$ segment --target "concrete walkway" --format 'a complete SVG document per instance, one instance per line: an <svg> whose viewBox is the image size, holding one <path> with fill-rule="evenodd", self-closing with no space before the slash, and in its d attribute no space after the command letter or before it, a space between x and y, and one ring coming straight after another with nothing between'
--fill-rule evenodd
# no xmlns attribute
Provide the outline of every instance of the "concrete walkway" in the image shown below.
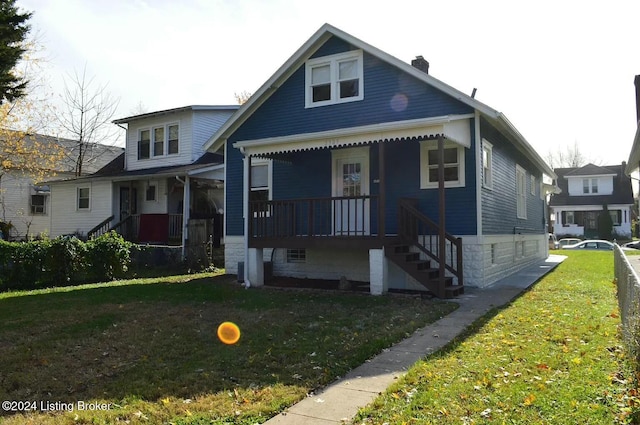
<svg viewBox="0 0 640 425"><path fill-rule="evenodd" d="M475 321L494 308L505 305L563 261L567 257L558 255L551 255L547 260L528 267L483 289L465 288L465 294L453 300L460 304L459 308L440 320L417 331L409 339L404 340L353 370L344 377L325 388L318 394L308 397L266 422L270 425L317 425L340 424L350 421L361 408L369 404L382 392L409 369L412 365L425 356L438 350L447 344Z"/></svg>

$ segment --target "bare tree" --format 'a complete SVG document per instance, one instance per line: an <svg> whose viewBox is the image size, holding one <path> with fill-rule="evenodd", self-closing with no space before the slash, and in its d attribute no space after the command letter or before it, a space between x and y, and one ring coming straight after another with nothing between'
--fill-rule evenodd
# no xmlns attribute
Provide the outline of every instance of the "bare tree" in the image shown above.
<svg viewBox="0 0 640 425"><path fill-rule="evenodd" d="M86 65L81 74L75 72L70 78L70 82L65 81L62 112L58 114L58 121L69 137L77 142L77 148L68 154L75 164L75 176L81 176L83 169L83 163L87 160L104 151L95 149L97 144L107 144L115 139L116 127L111 125L112 118L115 113L119 103L119 99L113 97L107 90L107 86L96 84L93 77L87 77Z"/></svg>
<svg viewBox="0 0 640 425"><path fill-rule="evenodd" d="M252 95L253 94L247 91L243 91L239 93L234 93L236 100L239 105L242 105L247 102Z"/></svg>
<svg viewBox="0 0 640 425"><path fill-rule="evenodd" d="M557 147L556 151L548 151L546 158L547 162L551 167L552 169L559 168L576 168L581 167L589 163L599 163L599 160L588 158L580 149L579 143L576 140L572 146Z"/></svg>

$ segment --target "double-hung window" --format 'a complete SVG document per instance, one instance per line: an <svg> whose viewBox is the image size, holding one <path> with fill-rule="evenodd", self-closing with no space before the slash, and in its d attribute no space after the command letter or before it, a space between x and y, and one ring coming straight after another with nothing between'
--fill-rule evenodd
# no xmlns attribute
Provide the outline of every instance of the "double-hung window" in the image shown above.
<svg viewBox="0 0 640 425"><path fill-rule="evenodd" d="M77 210L90 210L90 187L77 187Z"/></svg>
<svg viewBox="0 0 640 425"><path fill-rule="evenodd" d="M465 187L464 159L464 148L452 142L444 142L444 152L443 159L445 187ZM420 185L421 189L434 188L438 188L438 177L439 157L437 141L428 140L420 142L420 168L421 180Z"/></svg>
<svg viewBox="0 0 640 425"><path fill-rule="evenodd" d="M148 129L140 130L139 134L138 149L138 159L149 159L150 155L151 131Z"/></svg>
<svg viewBox="0 0 640 425"><path fill-rule="evenodd" d="M41 194L35 194L31 195L30 202L30 211L32 215L46 215L46 196Z"/></svg>
<svg viewBox="0 0 640 425"><path fill-rule="evenodd" d="M165 127L157 127L153 129L153 156L160 156L164 155L164 151Z"/></svg>
<svg viewBox="0 0 640 425"><path fill-rule="evenodd" d="M306 64L306 92L305 97L306 107L312 107L361 100L363 99L363 56L362 51L358 50L330 56L311 59Z"/></svg>
<svg viewBox="0 0 640 425"><path fill-rule="evenodd" d="M178 124L168 125L168 154L177 154L179 151L179 128Z"/></svg>
<svg viewBox="0 0 640 425"><path fill-rule="evenodd" d="M266 160L261 161L256 161L251 168L251 185L249 197L249 200L252 205L252 209L255 213L259 212L264 213L268 212L268 207L266 203L271 197L270 161Z"/></svg>
<svg viewBox="0 0 640 425"><path fill-rule="evenodd" d="M483 187L491 189L492 187L492 165L493 159L492 144L487 141L483 139L482 142L482 168L483 172L482 177L482 181Z"/></svg>
<svg viewBox="0 0 640 425"><path fill-rule="evenodd" d="M517 218L523 219L527 219L526 202L527 192L526 183L526 172L523 168L516 164L516 192L517 214Z"/></svg>

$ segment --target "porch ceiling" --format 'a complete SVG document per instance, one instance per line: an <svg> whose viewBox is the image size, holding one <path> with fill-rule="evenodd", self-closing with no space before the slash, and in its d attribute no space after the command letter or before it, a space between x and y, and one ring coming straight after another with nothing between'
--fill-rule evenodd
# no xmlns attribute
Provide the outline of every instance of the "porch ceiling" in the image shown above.
<svg viewBox="0 0 640 425"><path fill-rule="evenodd" d="M471 139L470 128L470 119L474 115L457 115L380 124L297 135L242 141L234 143L234 147L241 149L247 154L253 156L269 156L281 153L351 146L382 142L416 139L432 139L442 136L446 139L469 148Z"/></svg>

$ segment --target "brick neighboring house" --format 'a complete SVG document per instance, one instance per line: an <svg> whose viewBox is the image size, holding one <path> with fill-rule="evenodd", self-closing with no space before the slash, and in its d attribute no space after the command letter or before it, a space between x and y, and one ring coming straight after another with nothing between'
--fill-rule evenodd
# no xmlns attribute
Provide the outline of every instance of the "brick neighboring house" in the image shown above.
<svg viewBox="0 0 640 425"><path fill-rule="evenodd" d="M602 166L590 164L577 168L558 168L554 170L558 176L557 183L562 193L552 195L550 199L551 219L554 223L553 230L557 237L566 236L575 236L589 238L597 238L601 236L598 227L598 217L605 205L609 211L614 225L613 230L614 238L622 238L626 239L631 237L631 229L633 198L631 179L625 174L626 163Z"/></svg>

